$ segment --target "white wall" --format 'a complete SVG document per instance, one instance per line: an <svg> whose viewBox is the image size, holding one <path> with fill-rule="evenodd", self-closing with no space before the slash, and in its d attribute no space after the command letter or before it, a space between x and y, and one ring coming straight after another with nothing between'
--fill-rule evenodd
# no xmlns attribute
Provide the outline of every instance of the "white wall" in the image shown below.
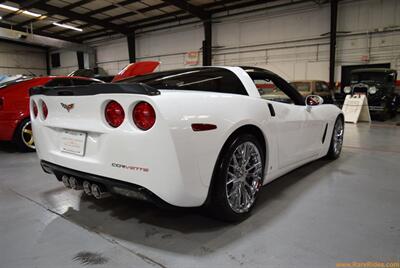
<svg viewBox="0 0 400 268"><path fill-rule="evenodd" d="M34 47L31 47L8 42L0 41L0 75L7 74L5 75L28 74L33 73L37 75L46 75L46 50Z"/></svg>
<svg viewBox="0 0 400 268"><path fill-rule="evenodd" d="M51 75L66 75L78 69L78 63L76 51L64 50L55 50L50 52L53 53L60 53L60 67L53 68L52 66L51 70ZM51 61L50 64L51 66Z"/></svg>
<svg viewBox="0 0 400 268"><path fill-rule="evenodd" d="M329 4L319 5L312 2L306 4L263 11L225 19L220 19L213 26L213 65L254 65L272 70L282 75L288 80L305 79L321 79L328 80L329 68L329 51L330 11ZM346 0L339 3L336 73L336 80L340 81L341 66L368 63L391 63L392 68L400 70L400 0L362 0L354 1ZM200 49L204 37L201 25L192 25L179 28L149 33L137 36L136 43L138 60L158 60L162 61L161 70L185 67L185 53L189 51L195 51ZM98 64L111 74L115 74L128 63L128 56L126 38L96 43ZM368 56L368 62L363 61L363 56Z"/></svg>

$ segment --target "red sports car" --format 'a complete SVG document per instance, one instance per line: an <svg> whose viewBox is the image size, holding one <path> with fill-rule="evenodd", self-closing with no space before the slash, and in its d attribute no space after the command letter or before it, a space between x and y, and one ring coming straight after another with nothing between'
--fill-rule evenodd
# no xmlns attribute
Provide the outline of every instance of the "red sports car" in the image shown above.
<svg viewBox="0 0 400 268"><path fill-rule="evenodd" d="M35 148L30 121L29 106L29 92L30 88L38 86L63 86L86 85L94 83L102 83L102 81L93 78L75 77L60 76L40 77L26 77L16 76L15 78L4 83L0 83L0 141L13 141L21 151L33 151Z"/></svg>

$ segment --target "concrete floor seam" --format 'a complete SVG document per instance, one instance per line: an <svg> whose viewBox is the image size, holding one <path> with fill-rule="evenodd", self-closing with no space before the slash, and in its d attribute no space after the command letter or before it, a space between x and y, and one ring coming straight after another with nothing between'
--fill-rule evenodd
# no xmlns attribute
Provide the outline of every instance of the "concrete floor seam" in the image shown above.
<svg viewBox="0 0 400 268"><path fill-rule="evenodd" d="M139 258L143 261L155 267L168 268L168 267L162 264L143 254L135 251L125 246L124 246L114 239L110 239L110 238L104 236L100 233L91 229L90 227L83 225L79 225L68 219L68 218L61 214L49 208L25 195L18 192L13 189L8 187L7 189L17 195L17 196L35 204L49 212L54 214L62 218L75 225L76 226L80 227L87 231L97 234L100 237L108 242L118 246Z"/></svg>

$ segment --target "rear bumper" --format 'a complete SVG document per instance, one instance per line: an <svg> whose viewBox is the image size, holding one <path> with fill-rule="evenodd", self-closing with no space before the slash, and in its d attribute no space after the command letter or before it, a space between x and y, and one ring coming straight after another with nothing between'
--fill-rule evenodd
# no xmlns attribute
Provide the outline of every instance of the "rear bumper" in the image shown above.
<svg viewBox="0 0 400 268"><path fill-rule="evenodd" d="M106 188L108 192L136 199L150 202L155 204L160 207L166 208L170 208L175 207L164 201L156 195L147 189L143 187L138 185L100 176L79 171L64 167L42 160L41 161L41 166L43 170L47 173L56 175L58 180L64 174L75 177L80 179L98 183L102 185Z"/></svg>

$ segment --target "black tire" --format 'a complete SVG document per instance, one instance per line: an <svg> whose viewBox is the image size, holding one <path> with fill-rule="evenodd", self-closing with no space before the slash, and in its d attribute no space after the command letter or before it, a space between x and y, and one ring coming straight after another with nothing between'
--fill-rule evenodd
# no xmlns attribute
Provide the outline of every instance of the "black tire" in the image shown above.
<svg viewBox="0 0 400 268"><path fill-rule="evenodd" d="M21 122L18 126L15 131L13 140L20 152L31 152L35 151L34 143L29 146L26 141L23 140L27 135L28 134L23 132L26 131L30 124L30 118L25 118L25 119L21 121Z"/></svg>
<svg viewBox="0 0 400 268"><path fill-rule="evenodd" d="M333 129L331 138L330 145L328 152L326 156L328 159L332 159L333 160L339 158L339 157L341 153L343 141L344 128L344 124L343 117L339 116L336 120ZM337 125L340 124L342 128L343 133L342 134L342 141L340 145L340 149L338 151L335 147L335 142L336 142L335 138L335 134L337 130Z"/></svg>
<svg viewBox="0 0 400 268"><path fill-rule="evenodd" d="M209 204L209 208L213 216L221 220L231 222L239 222L244 220L249 217L256 202L258 191L261 187L264 176L265 160L265 155L260 142L254 135L248 134L238 134L238 135L228 140L221 152L214 171L213 180L212 178L213 185L211 195L211 201ZM239 148L239 146L244 144L249 145L254 149L257 148L259 155L255 149L251 155L258 155L261 160L261 171L257 168L256 172L261 174L260 178L252 189L256 189L255 194L251 196L253 201L251 206L244 211L239 213L233 210L228 200L227 186L229 163L233 157L234 152ZM241 191L247 191L247 197L249 197L252 193L243 181ZM246 202L240 197L238 202L242 205L242 201ZM244 175L245 181L247 175ZM258 158L256 156L253 160ZM255 146L254 148L251 144Z"/></svg>

